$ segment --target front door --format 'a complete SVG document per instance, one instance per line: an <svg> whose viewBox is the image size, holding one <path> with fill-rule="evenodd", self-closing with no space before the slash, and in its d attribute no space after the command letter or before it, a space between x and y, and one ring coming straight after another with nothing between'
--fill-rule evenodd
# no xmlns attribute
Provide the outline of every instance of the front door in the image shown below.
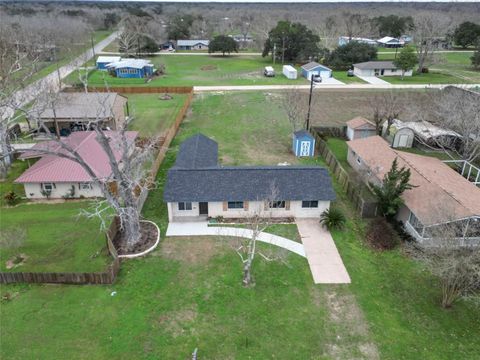
<svg viewBox="0 0 480 360"><path fill-rule="evenodd" d="M308 141L302 141L301 144L300 152L300 156L310 156L310 142Z"/></svg>
<svg viewBox="0 0 480 360"><path fill-rule="evenodd" d="M199 202L199 214L202 215L208 215L208 202Z"/></svg>
<svg viewBox="0 0 480 360"><path fill-rule="evenodd" d="M408 135L400 135L398 146L399 147L406 147L407 145L408 139Z"/></svg>

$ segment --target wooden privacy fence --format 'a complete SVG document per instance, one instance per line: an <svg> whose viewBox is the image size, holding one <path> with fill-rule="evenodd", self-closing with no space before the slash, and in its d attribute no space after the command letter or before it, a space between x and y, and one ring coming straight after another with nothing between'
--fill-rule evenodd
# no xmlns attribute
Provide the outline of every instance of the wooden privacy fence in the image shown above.
<svg viewBox="0 0 480 360"><path fill-rule="evenodd" d="M102 272L0 272L0 283L4 284L13 283L50 283L73 284L112 284L114 281L120 269L120 261L116 250L112 242L112 240L116 233L118 227L117 220L114 220L107 231L106 236L107 247L111 256L113 257L112 263L108 266L106 270Z"/></svg>
<svg viewBox="0 0 480 360"><path fill-rule="evenodd" d="M312 128L313 132L324 136L341 138L345 138L346 134L346 126L333 126L329 127L321 126L316 126Z"/></svg>
<svg viewBox="0 0 480 360"><path fill-rule="evenodd" d="M326 142L315 132L316 143L320 154L325 160L336 180L341 186L358 211L363 218L374 217L376 216L377 208L377 202L366 200L362 194L362 186L360 186L355 182L351 180L347 172L343 168L340 163L328 148Z"/></svg>
<svg viewBox="0 0 480 360"><path fill-rule="evenodd" d="M162 87L132 86L116 86L114 87L88 87L88 92L112 92L130 94L136 94L163 93L167 93L188 94L193 93L193 87L186 86L184 87ZM84 91L84 87L68 87L63 90L65 92L77 92Z"/></svg>

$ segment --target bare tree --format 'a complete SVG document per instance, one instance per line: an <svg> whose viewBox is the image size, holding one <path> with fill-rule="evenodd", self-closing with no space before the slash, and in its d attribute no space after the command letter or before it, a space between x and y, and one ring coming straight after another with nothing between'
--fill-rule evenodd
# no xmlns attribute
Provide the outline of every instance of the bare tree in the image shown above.
<svg viewBox="0 0 480 360"><path fill-rule="evenodd" d="M450 308L458 299L476 292L480 291L480 252L478 248L472 247L460 247L459 245L465 242L466 232L466 221L452 221L444 224L428 228L426 232L430 238L427 247L412 246L413 254L424 263L429 271L440 280L442 296L441 305L445 308ZM477 229L469 228L470 235L475 234L480 237L480 228L477 224Z"/></svg>
<svg viewBox="0 0 480 360"><path fill-rule="evenodd" d="M296 88L291 88L282 92L280 103L281 107L285 113L290 124L293 132L305 128L306 124L306 120L308 111L308 107L309 93ZM312 94L312 98L311 109L315 109L315 108L319 101L320 96L314 91Z"/></svg>
<svg viewBox="0 0 480 360"><path fill-rule="evenodd" d="M351 40L354 37L362 36L369 31L370 26L370 22L367 16L360 13L353 13L349 11L343 11L342 14L343 23L346 34Z"/></svg>
<svg viewBox="0 0 480 360"><path fill-rule="evenodd" d="M446 35L448 27L450 26L450 20L446 17L431 13L423 13L416 17L414 21L414 42L416 46L418 61L418 67L417 72L421 73L428 62L432 63L433 59L432 55L435 48L435 45L439 38Z"/></svg>
<svg viewBox="0 0 480 360"><path fill-rule="evenodd" d="M248 203L248 215L245 219L246 229L238 229L240 237L236 237L234 240L229 239L229 242L239 256L243 266L243 273L242 284L246 287L253 286L255 283L253 275L253 264L257 254L267 261L279 261L286 262L285 252L281 249L276 249L268 251L259 251L257 242L259 241L260 234L266 230L273 222L273 212L274 208L281 205L282 201L278 201L278 189L275 185L274 181L272 181L269 192L264 199Z"/></svg>
<svg viewBox="0 0 480 360"><path fill-rule="evenodd" d="M95 171L82 157L76 149L67 140L58 138L48 142L45 146L30 150L42 155L51 155L67 159L78 164L85 170L92 180L101 190L104 198L96 201L92 211L83 213L89 217L99 217L102 221L102 227L105 228L110 217L109 209L113 209L120 221L120 226L125 234L127 252L139 241L141 236L139 199L148 189L151 185L148 178L148 169L143 165L152 158L157 143L156 139L143 143L141 147L136 147L130 133L127 129L134 117L129 117L124 123L120 124L116 132L109 131L104 128L102 114L106 113L109 105L99 97L100 105L96 119L88 122L87 127L95 132L96 140L106 154L112 173L106 177L100 177ZM38 123L48 134L49 131L40 118L36 118Z"/></svg>
<svg viewBox="0 0 480 360"><path fill-rule="evenodd" d="M452 152L458 157L469 162L474 162L480 160L480 94L469 89L466 87L448 86L442 90L429 92L429 100L425 105L418 109L418 116L422 119L431 119L438 127L455 132L460 136L460 141L457 137L449 136L442 136L434 137L434 144L436 148L443 149L448 155ZM427 146L431 145L423 143Z"/></svg>
<svg viewBox="0 0 480 360"><path fill-rule="evenodd" d="M372 109L372 116L374 124L375 124L377 133L380 134L382 125L386 120L387 126L386 135L388 136L390 133L390 129L392 124L395 119L398 119L402 112L403 107L402 102L398 93L393 90L380 93L376 93L369 98L369 103Z"/></svg>

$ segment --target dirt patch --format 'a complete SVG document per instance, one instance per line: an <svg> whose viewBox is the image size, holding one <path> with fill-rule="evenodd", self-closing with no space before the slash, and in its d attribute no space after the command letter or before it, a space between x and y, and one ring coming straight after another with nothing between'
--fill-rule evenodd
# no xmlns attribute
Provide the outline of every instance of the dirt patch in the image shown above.
<svg viewBox="0 0 480 360"><path fill-rule="evenodd" d="M119 255L135 254L140 253L148 249L154 245L157 240L158 236L158 232L157 228L154 224L147 222L141 222L141 239L133 247L129 247L126 242L125 232L119 231L113 240L113 243Z"/></svg>
<svg viewBox="0 0 480 360"><path fill-rule="evenodd" d="M217 70L217 66L215 65L205 65L200 68L203 71L210 71Z"/></svg>
<svg viewBox="0 0 480 360"><path fill-rule="evenodd" d="M329 314L329 322L326 326L333 331L326 347L326 357L334 359L363 359L374 360L380 358L376 345L371 342L368 326L361 310L352 294L344 294L341 290L329 289L323 295L316 291L312 291L312 299L315 304L319 304L323 301L323 306L326 306Z"/></svg>
<svg viewBox="0 0 480 360"><path fill-rule="evenodd" d="M158 320L159 326L172 335L174 338L183 334L189 327L190 323L196 319L197 315L197 311L196 307L187 308L175 311L168 312L168 314L162 314Z"/></svg>
<svg viewBox="0 0 480 360"><path fill-rule="evenodd" d="M224 245L220 242L211 237L202 237L183 237L167 238L162 242L160 250L163 257L179 261L187 265L191 265L206 264L214 256L220 253Z"/></svg>
<svg viewBox="0 0 480 360"><path fill-rule="evenodd" d="M22 254L15 255L14 257L6 261L6 268L8 269L12 269L17 267L23 265L28 258L28 256L22 253Z"/></svg>

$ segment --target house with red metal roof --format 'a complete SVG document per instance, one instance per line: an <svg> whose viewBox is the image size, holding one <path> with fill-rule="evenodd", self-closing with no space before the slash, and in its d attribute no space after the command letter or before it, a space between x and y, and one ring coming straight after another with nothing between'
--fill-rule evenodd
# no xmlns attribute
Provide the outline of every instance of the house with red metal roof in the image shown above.
<svg viewBox="0 0 480 360"><path fill-rule="evenodd" d="M81 131L72 133L69 137L60 139L63 143L77 152L82 159L95 173L95 178L91 177L87 171L78 163L64 157L52 154L68 154L57 141L50 141L39 143L29 150L23 153L19 158L24 160L33 159L39 159L14 182L24 185L26 197L31 199L52 198L81 198L103 197L100 183L113 181L112 172L107 155L97 140L95 131ZM119 132L113 131L106 131L107 136L111 137L111 146L115 157L118 161L123 156L122 138ZM129 130L126 134L127 141L131 145L129 151L133 151L135 140L139 133Z"/></svg>

